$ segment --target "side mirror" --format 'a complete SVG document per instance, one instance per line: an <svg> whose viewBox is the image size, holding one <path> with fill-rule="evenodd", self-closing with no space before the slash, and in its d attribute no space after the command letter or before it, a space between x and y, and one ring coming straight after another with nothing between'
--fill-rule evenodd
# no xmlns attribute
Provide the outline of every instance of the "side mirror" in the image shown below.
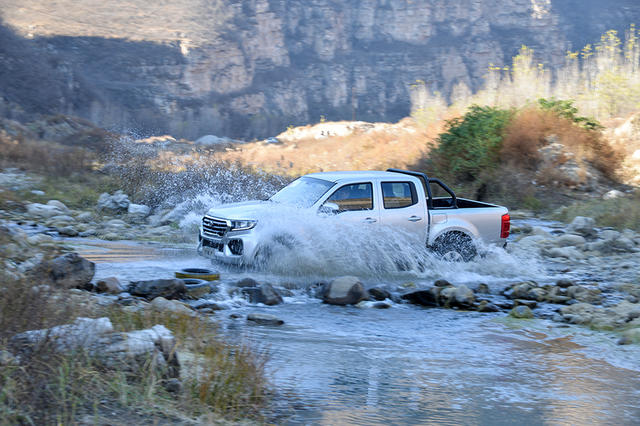
<svg viewBox="0 0 640 426"><path fill-rule="evenodd" d="M334 203L328 202L322 205L319 209L319 213L326 215L335 215L339 213L340 209L338 205Z"/></svg>

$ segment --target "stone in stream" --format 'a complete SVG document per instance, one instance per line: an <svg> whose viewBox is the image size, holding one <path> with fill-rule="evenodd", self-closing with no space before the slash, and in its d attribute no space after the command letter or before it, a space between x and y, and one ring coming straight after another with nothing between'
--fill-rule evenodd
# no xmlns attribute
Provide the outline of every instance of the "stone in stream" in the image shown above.
<svg viewBox="0 0 640 426"><path fill-rule="evenodd" d="M515 306L526 306L531 309L533 309L537 307L537 302L533 300L517 299L513 302L515 302Z"/></svg>
<svg viewBox="0 0 640 426"><path fill-rule="evenodd" d="M270 306L279 304L283 302L283 300L279 293L268 283L264 283L258 287L245 287L241 290L244 295L248 297L250 303L261 303Z"/></svg>
<svg viewBox="0 0 640 426"><path fill-rule="evenodd" d="M482 300L478 305L477 310L479 312L485 312L483 313L492 312L499 312L500 308L494 304L486 300Z"/></svg>
<svg viewBox="0 0 640 426"><path fill-rule="evenodd" d="M357 304L359 302L363 300L367 300L369 296L363 285L357 277L349 276L343 276L335 279L323 288L322 295L323 302L328 304L339 305Z"/></svg>
<svg viewBox="0 0 640 426"><path fill-rule="evenodd" d="M402 300L405 300L413 304L430 307L435 307L440 306L439 300L439 296L441 288L439 287L435 287L425 290L419 290L404 294L401 297Z"/></svg>
<svg viewBox="0 0 640 426"><path fill-rule="evenodd" d="M251 278L244 278L236 282L236 286L241 288L246 287L258 287L259 283L255 280Z"/></svg>
<svg viewBox="0 0 640 426"><path fill-rule="evenodd" d="M479 284L476 290L476 293L481 294L490 294L490 289L488 285L484 283L480 283L482 284Z"/></svg>
<svg viewBox="0 0 640 426"><path fill-rule="evenodd" d="M102 193L99 198L96 207L97 211L103 211L109 213L121 213L126 211L130 203L128 196L119 190L112 195L106 193Z"/></svg>
<svg viewBox="0 0 640 426"><path fill-rule="evenodd" d="M561 279L556 282L556 286L562 288L567 288L576 285L574 281L567 279Z"/></svg>
<svg viewBox="0 0 640 426"><path fill-rule="evenodd" d="M132 282L130 286L129 291L132 295L144 297L148 300L151 300L157 297L163 297L167 299L176 299L184 297L186 290L184 281L180 279L158 279L156 280L149 280Z"/></svg>
<svg viewBox="0 0 640 426"><path fill-rule="evenodd" d="M251 313L247 315L247 321L249 321L259 325L273 325L278 326L284 324L284 321L280 319L273 315L258 313Z"/></svg>
<svg viewBox="0 0 640 426"><path fill-rule="evenodd" d="M383 301L391 298L391 293L388 291L382 288L378 287L374 287L370 289L369 288L368 292L372 299L376 300L377 301Z"/></svg>
<svg viewBox="0 0 640 426"><path fill-rule="evenodd" d="M89 290L93 289L92 281L95 271L95 264L80 256L76 253L68 253L50 261L46 261L37 266L31 273L31 277L36 280L40 280L51 283L57 286L65 288L79 288Z"/></svg>
<svg viewBox="0 0 640 426"><path fill-rule="evenodd" d="M512 309L509 314L512 317L520 319L530 319L534 318L534 314L533 313L529 307L523 305L519 305Z"/></svg>
<svg viewBox="0 0 640 426"><path fill-rule="evenodd" d="M453 285L448 281L443 279L439 279L434 282L434 286L439 287L448 287Z"/></svg>

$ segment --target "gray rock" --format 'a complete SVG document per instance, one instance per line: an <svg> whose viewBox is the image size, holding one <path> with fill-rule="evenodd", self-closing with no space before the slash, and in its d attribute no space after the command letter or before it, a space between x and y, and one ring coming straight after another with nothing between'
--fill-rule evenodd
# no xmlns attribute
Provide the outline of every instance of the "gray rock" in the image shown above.
<svg viewBox="0 0 640 426"><path fill-rule="evenodd" d="M486 300L483 300L479 303L477 308L478 312L499 312L500 308L494 304Z"/></svg>
<svg viewBox="0 0 640 426"><path fill-rule="evenodd" d="M555 239L555 243L560 247L577 246L583 246L586 242L586 240L583 236L574 234L565 234L560 236Z"/></svg>
<svg viewBox="0 0 640 426"><path fill-rule="evenodd" d="M470 290L466 285L459 285L456 289L454 296L455 304L461 307L469 307L473 304L475 300L475 296L472 290Z"/></svg>
<svg viewBox="0 0 640 426"><path fill-rule="evenodd" d="M516 283L511 286L512 287L503 293L507 297L511 299L524 299L529 297L529 294L532 289L537 287L535 283L529 282L524 282L520 283Z"/></svg>
<svg viewBox="0 0 640 426"><path fill-rule="evenodd" d="M37 203L33 203L26 206L27 210L27 214L32 217L50 218L56 216L60 216L66 213L57 207L52 205L48 205Z"/></svg>
<svg viewBox="0 0 640 426"><path fill-rule="evenodd" d="M251 278L244 278L237 282L236 281L236 286L241 288L246 287L258 287L259 283L255 280Z"/></svg>
<svg viewBox="0 0 640 426"><path fill-rule="evenodd" d="M576 216L571 223L567 228L569 232L578 234L587 237L592 237L596 235L595 220L592 218L580 216Z"/></svg>
<svg viewBox="0 0 640 426"><path fill-rule="evenodd" d="M445 287L452 286L452 284L446 280L442 279L439 279L434 282L434 286L439 287Z"/></svg>
<svg viewBox="0 0 640 426"><path fill-rule="evenodd" d="M18 364L18 360L11 352L4 350L0 350L0 367L5 367L10 365L14 365Z"/></svg>
<svg viewBox="0 0 640 426"><path fill-rule="evenodd" d="M163 297L169 299L183 298L186 291L184 280L178 279L159 279L157 280L149 280L132 282L129 291L132 295L144 297L148 300L151 300L157 297Z"/></svg>
<svg viewBox="0 0 640 426"><path fill-rule="evenodd" d="M153 310L175 314L188 315L193 315L194 311L189 307L183 303L175 300L168 300L163 297L156 297L151 301L150 306Z"/></svg>
<svg viewBox="0 0 640 426"><path fill-rule="evenodd" d="M622 192L614 189L609 191L604 194L603 194L602 198L605 200L615 199L618 198L626 196L624 195L626 194Z"/></svg>
<svg viewBox="0 0 640 426"><path fill-rule="evenodd" d="M82 212L76 216L76 220L82 222L88 222L92 220L94 218L93 217L92 213L88 212Z"/></svg>
<svg viewBox="0 0 640 426"><path fill-rule="evenodd" d="M63 203L58 200L49 200L47 203L48 206L52 206L59 209L61 211L65 213L67 213L70 211L68 207Z"/></svg>
<svg viewBox="0 0 640 426"><path fill-rule="evenodd" d="M53 348L58 351L72 351L84 347L89 347L96 342L99 337L103 334L113 332L113 326L108 318L100 318L96 319L84 318L77 318L72 324L57 326L49 329L33 330L18 334L12 337L9 342L9 345L15 353L28 353L36 349L40 345L47 343Z"/></svg>
<svg viewBox="0 0 640 426"><path fill-rule="evenodd" d="M597 304L602 303L603 298L601 293L599 289L588 288L581 286L574 286L567 288L567 296L581 302L593 304Z"/></svg>
<svg viewBox="0 0 640 426"><path fill-rule="evenodd" d="M72 216L66 215L57 215L59 216L54 216L50 218L50 221L54 223L71 223L76 222L76 218L75 220Z"/></svg>
<svg viewBox="0 0 640 426"><path fill-rule="evenodd" d="M531 309L535 309L533 308L537 307L537 303L535 300L517 299L515 301L514 299L515 305L516 306L520 306L520 305L529 307Z"/></svg>
<svg viewBox="0 0 640 426"><path fill-rule="evenodd" d="M98 293L119 294L124 291L124 287L116 277L110 277L97 281L96 285L96 289Z"/></svg>
<svg viewBox="0 0 640 426"><path fill-rule="evenodd" d="M484 283L480 283L482 284L479 284L476 290L476 293L481 294L490 294L490 289L488 285Z"/></svg>
<svg viewBox="0 0 640 426"><path fill-rule="evenodd" d="M57 230L59 234L59 235L64 236L71 237L75 237L79 235L79 232L74 228L70 226L65 226L67 227L58 228Z"/></svg>
<svg viewBox="0 0 640 426"><path fill-rule="evenodd" d="M388 303L381 301L379 301L372 304L371 307L375 309L387 309L391 308L392 305Z"/></svg>
<svg viewBox="0 0 640 426"><path fill-rule="evenodd" d="M130 203L127 208L127 212L129 217L133 219L138 221L142 221L151 214L151 208L145 205L139 204Z"/></svg>
<svg viewBox="0 0 640 426"><path fill-rule="evenodd" d="M349 276L343 276L335 279L330 283L324 287L323 296L323 302L330 304L339 305L356 304L361 301L369 298L368 294L363 285L357 277Z"/></svg>
<svg viewBox="0 0 640 426"><path fill-rule="evenodd" d="M126 212L130 203L128 196L121 191L117 191L112 195L106 193L102 193L99 198L97 203L96 210L111 213L121 213Z"/></svg>
<svg viewBox="0 0 640 426"><path fill-rule="evenodd" d="M567 288L576 285L574 281L567 279L561 279L556 282L556 286L562 288Z"/></svg>
<svg viewBox="0 0 640 426"><path fill-rule="evenodd" d="M95 264L80 256L76 253L69 253L51 260L42 263L32 270L30 274L34 279L39 279L63 288L79 288L89 290L93 288L91 281L95 273Z"/></svg>
<svg viewBox="0 0 640 426"><path fill-rule="evenodd" d="M379 301L383 301L391 298L391 293L388 291L382 288L378 287L374 287L370 289L369 288L368 292L372 299Z"/></svg>
<svg viewBox="0 0 640 426"><path fill-rule="evenodd" d="M259 325L272 325L276 326L283 325L284 321L272 315L259 313L250 313L247 317L247 321L249 321Z"/></svg>
<svg viewBox="0 0 640 426"><path fill-rule="evenodd" d="M257 287L246 287L242 288L242 293L249 298L249 303L261 303L270 306L279 304L283 302L283 300L279 293L269 284L265 283Z"/></svg>
<svg viewBox="0 0 640 426"><path fill-rule="evenodd" d="M512 317L520 319L530 319L534 318L534 314L533 313L529 307L523 305L519 305L512 309L509 314Z"/></svg>
<svg viewBox="0 0 640 426"><path fill-rule="evenodd" d="M419 290L404 294L401 297L401 299L417 305L432 307L440 306L439 299L439 295L442 288L436 287L426 290Z"/></svg>
<svg viewBox="0 0 640 426"><path fill-rule="evenodd" d="M558 248L553 248L545 251L545 255L552 258L563 258L574 261L577 260L581 260L585 258L584 254L574 247L556 247Z"/></svg>

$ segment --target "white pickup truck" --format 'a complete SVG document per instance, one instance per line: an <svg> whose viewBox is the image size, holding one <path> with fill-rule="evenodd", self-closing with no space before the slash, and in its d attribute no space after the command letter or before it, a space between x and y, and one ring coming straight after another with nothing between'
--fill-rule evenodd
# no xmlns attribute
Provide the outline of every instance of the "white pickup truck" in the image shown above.
<svg viewBox="0 0 640 426"><path fill-rule="evenodd" d="M251 265L262 255L268 253L273 235L261 221L261 217L275 210L278 203L311 212L318 216L341 221L350 226L361 226L364 232L380 226L407 233L445 259L451 261L469 261L477 255L479 243L505 245L510 229L509 211L504 207L456 197L455 193L438 179L430 178L423 173L389 168L387 171L358 171L313 173L299 178L275 194L268 201L254 201L229 204L210 209L203 218L199 233L198 252L206 257L228 263ZM298 238L294 227L292 231L294 235L279 237L288 240ZM287 245L287 240L278 242Z"/></svg>

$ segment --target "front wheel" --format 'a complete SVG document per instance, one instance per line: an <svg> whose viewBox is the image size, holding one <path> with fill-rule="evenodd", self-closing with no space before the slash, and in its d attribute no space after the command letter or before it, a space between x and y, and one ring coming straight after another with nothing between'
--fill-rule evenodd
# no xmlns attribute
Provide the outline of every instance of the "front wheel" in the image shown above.
<svg viewBox="0 0 640 426"><path fill-rule="evenodd" d="M477 254L477 249L471 237L461 232L449 232L437 238L432 247L433 251L443 260L450 262L470 262Z"/></svg>

